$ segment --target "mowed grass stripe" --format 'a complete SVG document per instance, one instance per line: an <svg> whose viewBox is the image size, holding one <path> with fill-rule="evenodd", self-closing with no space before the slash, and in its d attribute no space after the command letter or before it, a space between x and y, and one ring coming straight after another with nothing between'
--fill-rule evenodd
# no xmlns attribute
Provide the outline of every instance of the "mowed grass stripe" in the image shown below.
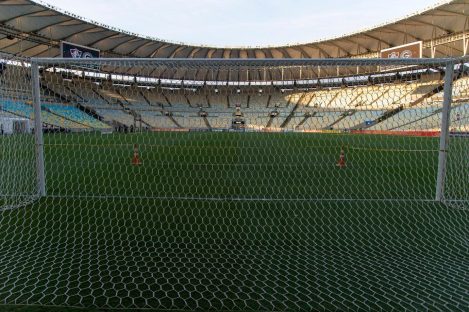
<svg viewBox="0 0 469 312"><path fill-rule="evenodd" d="M442 309L463 310L467 305L468 256L467 240L469 225L467 212L424 200L433 198L436 178L437 153L352 150L352 145L377 149L432 150L438 147L438 139L343 135L236 133L146 133L129 135L71 134L46 135L46 157L47 189L51 196L25 208L0 213L0 303L119 308L246 310L344 310L348 308L379 310ZM130 164L134 144L139 144L143 165L136 168ZM346 146L347 168L342 170L335 166L342 146ZM349 199L364 197L388 200L369 201L315 200L340 198ZM459 155L456 167L462 170L464 161ZM169 199L145 198L159 195L168 195ZM251 200L228 200L245 196ZM269 197L276 200L255 200ZM465 153L462 145L457 152ZM192 196L199 200L183 199Z"/></svg>
<svg viewBox="0 0 469 312"><path fill-rule="evenodd" d="M56 196L67 195L150 196L161 197L169 195L175 198L197 197L208 198L214 197L253 198L309 198L348 199L355 198L386 199L390 198L425 199L433 198L436 175L437 153L399 153L352 149L355 144L361 148L366 144L371 148L396 147L407 151L438 146L436 139L392 138L380 136L326 135L309 134L217 133L151 133L143 134L123 135L119 134L102 136L98 134L53 135L46 137L46 161L49 193ZM348 146L346 155L348 168L342 171L335 166L342 145ZM133 151L133 144L138 144L143 167L131 167L130 162Z"/></svg>

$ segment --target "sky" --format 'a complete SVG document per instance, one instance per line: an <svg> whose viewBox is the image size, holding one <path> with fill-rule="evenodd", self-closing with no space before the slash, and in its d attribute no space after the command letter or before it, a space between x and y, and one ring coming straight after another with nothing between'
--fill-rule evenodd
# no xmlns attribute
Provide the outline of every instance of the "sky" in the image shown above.
<svg viewBox="0 0 469 312"><path fill-rule="evenodd" d="M292 0L120 0L43 0L47 3L89 19L132 32L161 39L197 45L198 44L221 47L232 46L252 46L280 45L310 42L354 32L400 18L441 2L441 0Z"/></svg>

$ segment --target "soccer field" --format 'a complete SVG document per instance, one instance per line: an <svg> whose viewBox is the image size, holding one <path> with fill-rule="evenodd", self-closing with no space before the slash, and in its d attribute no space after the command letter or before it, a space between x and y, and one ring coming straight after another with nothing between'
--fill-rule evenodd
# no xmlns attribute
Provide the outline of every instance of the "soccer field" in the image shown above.
<svg viewBox="0 0 469 312"><path fill-rule="evenodd" d="M159 133L102 135L98 134L50 135L46 137L46 166L48 195L56 196L144 197L172 199L176 198L293 200L309 199L434 199L438 157L438 139L414 137L324 134L280 133L160 132ZM134 144L138 144L144 166L136 167L130 166ZM339 170L336 165L342 146L345 150L348 164L347 170Z"/></svg>
<svg viewBox="0 0 469 312"><path fill-rule="evenodd" d="M393 310L466 310L469 305L469 210L434 202L438 159L438 138L343 134L184 132L158 132L134 134L45 134L45 145L47 197L27 207L0 212L0 304L110 308L225 310ZM468 164L452 161L469 148L468 138L453 138L453 154L449 154L448 188L450 194L462 194L469 184ZM131 166L134 144L138 145L142 166ZM342 147L345 151L347 167L342 169L336 166Z"/></svg>

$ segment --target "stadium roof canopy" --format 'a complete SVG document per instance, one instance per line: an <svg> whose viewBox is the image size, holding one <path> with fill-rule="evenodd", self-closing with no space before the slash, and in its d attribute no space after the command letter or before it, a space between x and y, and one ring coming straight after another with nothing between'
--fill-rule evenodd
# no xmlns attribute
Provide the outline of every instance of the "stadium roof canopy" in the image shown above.
<svg viewBox="0 0 469 312"><path fill-rule="evenodd" d="M460 0L446 1L420 12L392 22L344 36L310 43L271 47L235 47L229 48L187 45L183 43L171 42L154 38L142 36L94 22L45 4L28 0L0 0L0 51L28 57L60 57L60 41L67 41L101 50L103 55L107 57L186 58L323 58L378 57L379 50L417 41L423 41L423 57L463 56L467 54L469 19L469 0Z"/></svg>

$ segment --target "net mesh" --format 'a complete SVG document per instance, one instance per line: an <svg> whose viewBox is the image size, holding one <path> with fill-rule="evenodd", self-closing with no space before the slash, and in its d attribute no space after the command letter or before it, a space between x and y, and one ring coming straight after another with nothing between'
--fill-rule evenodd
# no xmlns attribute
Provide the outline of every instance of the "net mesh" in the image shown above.
<svg viewBox="0 0 469 312"><path fill-rule="evenodd" d="M34 136L31 131L34 126L30 119L33 117L33 110L31 106L24 106L27 108L20 115L13 111L4 109L8 106L17 101L23 101L31 104L31 96L32 92L31 81L31 73L29 69L22 59L18 59L5 56L0 63L0 176L0 211L20 207L32 202L37 198L35 148Z"/></svg>
<svg viewBox="0 0 469 312"><path fill-rule="evenodd" d="M185 310L344 310L348 309L385 310L427 309L464 310L468 305L468 258L469 139L468 77L464 61L456 65L453 79L449 142L443 202L435 201L446 67L448 60L400 60L244 61L102 60L91 61L42 60L40 66L41 117L43 125L47 196L38 199L36 158L32 131L18 126L0 137L2 150L0 234L0 303L132 309L141 308ZM2 120L34 120L29 61L4 58L0 92Z"/></svg>

